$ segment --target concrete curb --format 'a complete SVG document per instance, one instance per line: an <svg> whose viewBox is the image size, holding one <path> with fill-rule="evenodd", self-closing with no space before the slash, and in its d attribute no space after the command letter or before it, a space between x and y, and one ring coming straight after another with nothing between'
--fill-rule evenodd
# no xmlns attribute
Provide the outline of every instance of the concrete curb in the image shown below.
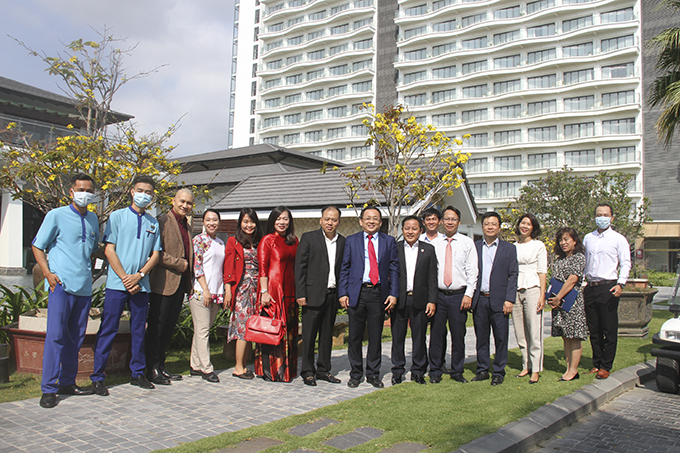
<svg viewBox="0 0 680 453"><path fill-rule="evenodd" d="M501 428L496 432L479 438L459 448L455 453L514 453L525 452L534 447L539 443L551 437L561 430L601 407L602 405L637 385L655 378L656 371L654 359L613 373L607 380L599 380L538 409L525 418L509 424Z"/></svg>

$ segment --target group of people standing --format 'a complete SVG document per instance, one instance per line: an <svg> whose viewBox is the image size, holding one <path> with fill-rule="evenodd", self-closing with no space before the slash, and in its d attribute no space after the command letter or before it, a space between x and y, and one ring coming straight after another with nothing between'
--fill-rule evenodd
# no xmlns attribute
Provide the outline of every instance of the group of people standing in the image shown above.
<svg viewBox="0 0 680 453"><path fill-rule="evenodd" d="M458 231L462 214L454 207L426 209L421 217L409 216L402 220L402 240L380 232L383 217L378 207L366 206L360 213L361 232L345 237L337 233L342 212L334 205L321 209L320 229L303 234L298 242L291 211L282 205L270 213L263 236L256 211L247 207L240 211L235 234L224 243L217 235L221 215L211 208L202 213L204 232L192 238L187 218L195 201L191 190L181 188L172 200L172 209L156 219L145 211L154 198L155 181L147 176L138 177L130 190L131 206L111 213L102 240L109 266L101 325L96 340L92 389L75 385L80 347L84 338L92 294L91 258L100 243L97 216L86 208L94 200L95 184L91 177L82 174L72 178L72 204L49 212L34 240L33 251L49 288L49 310L43 364L41 407L56 407L58 395L107 395L105 369L123 309L130 309L132 384L149 390L184 378L165 369L165 355L187 294L194 324L189 373L211 382L220 382L210 361L209 332L220 309L231 310L227 341L235 341L235 378L290 382L299 374L306 385L317 386L317 380L341 383L331 372L332 333L339 306L348 310L348 358L351 366L348 387L357 388L363 379L378 389L384 385L380 376L383 326L386 314L392 319L392 385L403 382L406 371L405 342L409 324L412 337L411 380L423 385L429 368L429 383L437 384L446 373L454 380L465 384L464 372L466 320L471 311L476 335L477 368L473 381L491 380L491 385L503 384L508 355L509 316L512 312L517 340L523 357L523 368L518 377L530 375L530 383L538 382L543 363L542 316L546 302L553 308L552 336L563 336L567 368L561 380L578 380L582 341L591 336L594 370L601 379L609 376L616 350L618 299L631 267L627 240L610 228L613 212L605 203L595 210L597 227L582 243L575 229L561 228L556 235L552 277L563 283L562 290L546 299L548 255L540 237L540 226L533 214L522 215L515 228L518 240L514 245L500 239L502 217L493 211L482 215L483 238L475 242ZM246 336L248 319L255 314L283 320L286 334L278 345L255 344L254 374L246 366L250 349ZM579 294L570 310L561 309L565 296L573 290ZM298 309L302 320L301 368L298 373ZM445 361L449 332L451 336L451 365L447 370ZM361 344L365 335L369 339L365 367ZM490 358L490 334L496 349L493 364ZM431 327L429 346L426 340L428 323Z"/></svg>

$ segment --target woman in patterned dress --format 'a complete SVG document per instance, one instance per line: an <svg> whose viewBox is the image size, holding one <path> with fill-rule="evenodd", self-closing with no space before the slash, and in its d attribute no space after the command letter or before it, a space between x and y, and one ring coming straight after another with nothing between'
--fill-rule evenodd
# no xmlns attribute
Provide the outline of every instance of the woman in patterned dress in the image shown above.
<svg viewBox="0 0 680 453"><path fill-rule="evenodd" d="M267 227L267 235L262 239L258 248L258 258L260 266L260 296L262 308L268 316L282 318L285 323L286 335L279 345L274 346L262 344L256 345L255 360L255 373L267 380L273 381L290 382L297 374L297 359L298 307L295 296L294 265L298 241L294 234L293 218L289 210L282 205L273 210L269 217Z"/></svg>
<svg viewBox="0 0 680 453"><path fill-rule="evenodd" d="M585 250L577 233L573 228L564 227L559 229L556 235L554 251L558 258L554 261L552 277L564 283L563 287L556 296L549 299L548 304L553 307L551 335L555 337L561 336L563 338L567 368L560 381L570 381L579 378L578 368L582 352L581 342L587 339L588 333L587 329L583 295L581 286L585 267ZM562 299L574 288L578 291L578 296L570 311L566 311L560 308L563 303Z"/></svg>
<svg viewBox="0 0 680 453"><path fill-rule="evenodd" d="M253 379L254 375L250 370L246 369L247 357L251 345L244 338L246 321L255 312L258 296L257 290L258 284L257 280L259 270L257 252L257 247L261 237L259 222L256 212L249 208L245 208L240 211L235 236L229 237L225 250L224 276L225 290L225 308L230 306L231 314L227 342L236 340L235 353L236 362L233 376L243 379Z"/></svg>

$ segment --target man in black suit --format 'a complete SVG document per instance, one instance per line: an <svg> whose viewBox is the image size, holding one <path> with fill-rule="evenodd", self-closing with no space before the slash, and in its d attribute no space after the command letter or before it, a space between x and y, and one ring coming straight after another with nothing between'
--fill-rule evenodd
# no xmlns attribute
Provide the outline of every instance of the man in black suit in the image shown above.
<svg viewBox="0 0 680 453"><path fill-rule="evenodd" d="M318 379L334 383L342 382L330 373L331 367L332 333L338 308L338 297L337 286L344 249L345 237L337 233L341 215L339 209L333 206L322 208L322 216L320 220L321 229L303 234L298 246L295 264L295 274L297 302L302 308L302 361L301 376L305 385L316 386ZM314 364L314 352L317 333L319 344L316 370Z"/></svg>
<svg viewBox="0 0 680 453"><path fill-rule="evenodd" d="M477 340L477 373L473 381L481 381L489 378L490 360L490 330L492 327L496 351L493 366L491 385L498 385L503 383L507 361L508 349L509 315L512 311L516 298L518 271L517 253L514 245L499 239L501 228L500 214L494 212L487 212L482 217L483 239L475 242L478 255L479 273L476 290L472 304L474 327Z"/></svg>
<svg viewBox="0 0 680 453"><path fill-rule="evenodd" d="M434 247L419 240L422 228L420 219L416 216L408 216L402 220L402 232L404 239L396 244L400 268L399 281L400 285L398 302L391 315L392 347L392 385L402 383L405 367L405 342L408 325L410 320L412 335L412 355L411 380L425 385L424 375L428 364L427 358L426 337L428 318L433 316L436 310L437 292L437 261Z"/></svg>

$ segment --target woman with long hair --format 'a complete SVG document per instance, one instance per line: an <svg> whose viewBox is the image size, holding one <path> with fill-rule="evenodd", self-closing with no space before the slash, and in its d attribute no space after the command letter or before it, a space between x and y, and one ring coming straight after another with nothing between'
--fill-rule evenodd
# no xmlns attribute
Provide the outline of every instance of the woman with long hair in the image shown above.
<svg viewBox="0 0 680 453"><path fill-rule="evenodd" d="M251 345L244 338L246 321L255 311L258 299L258 278L259 270L257 248L261 238L261 233L258 216L252 208L244 208L240 211L235 235L228 239L225 250L224 276L225 290L225 308L229 307L231 311L227 342L235 340L235 358L236 362L233 376L243 379L254 379L254 374L246 368L247 358Z"/></svg>
<svg viewBox="0 0 680 453"><path fill-rule="evenodd" d="M298 307L295 296L294 265L298 241L294 233L293 218L289 209L280 205L271 212L267 225L267 235L263 237L258 248L261 308L268 316L282 319L285 323L286 333L280 344L274 346L262 344L257 345L255 355L255 373L267 380L289 382L297 375L297 359Z"/></svg>

